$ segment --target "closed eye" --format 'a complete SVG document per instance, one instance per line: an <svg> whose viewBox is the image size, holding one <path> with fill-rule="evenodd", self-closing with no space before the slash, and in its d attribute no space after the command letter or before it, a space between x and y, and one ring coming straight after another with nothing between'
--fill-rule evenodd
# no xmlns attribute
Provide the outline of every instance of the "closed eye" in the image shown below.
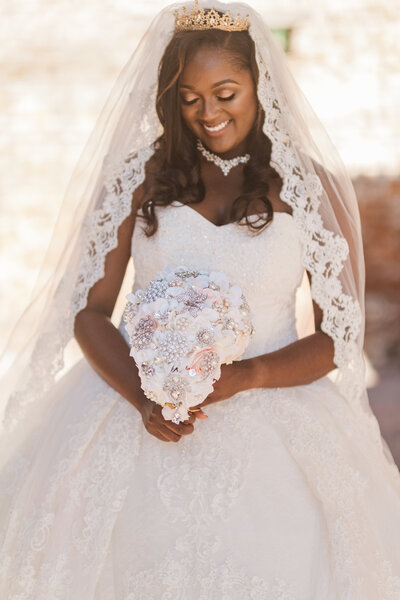
<svg viewBox="0 0 400 600"><path fill-rule="evenodd" d="M232 93L230 96L226 97L217 96L217 99L223 102L229 101L233 99L235 97L235 93ZM182 103L185 105L193 105L196 101L197 103L198 98L194 98L193 100L187 100L183 98L182 99Z"/></svg>
<svg viewBox="0 0 400 600"><path fill-rule="evenodd" d="M192 100L189 101L184 99L183 97L182 100L182 101L184 105L192 105L199 99L197 98L196 98Z"/></svg>
<svg viewBox="0 0 400 600"><path fill-rule="evenodd" d="M217 96L217 98L221 101L229 101L233 99L235 95L233 92L230 96L226 97L221 97Z"/></svg>

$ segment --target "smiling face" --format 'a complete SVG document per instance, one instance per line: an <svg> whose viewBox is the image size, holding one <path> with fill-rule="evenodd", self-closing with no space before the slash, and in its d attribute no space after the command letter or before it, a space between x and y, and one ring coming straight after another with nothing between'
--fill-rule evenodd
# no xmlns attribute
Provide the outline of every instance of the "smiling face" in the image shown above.
<svg viewBox="0 0 400 600"><path fill-rule="evenodd" d="M199 49L186 64L180 78L179 90L181 101L181 113L184 121L191 132L198 138L213 152L223 156L227 159L246 152L246 139L254 124L257 113L257 99L254 82L250 70L240 67L232 54L222 49L204 47Z"/></svg>

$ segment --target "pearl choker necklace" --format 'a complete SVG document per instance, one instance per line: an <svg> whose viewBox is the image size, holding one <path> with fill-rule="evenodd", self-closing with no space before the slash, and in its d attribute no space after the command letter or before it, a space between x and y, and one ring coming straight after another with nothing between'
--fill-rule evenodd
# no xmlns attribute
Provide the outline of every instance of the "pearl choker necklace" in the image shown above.
<svg viewBox="0 0 400 600"><path fill-rule="evenodd" d="M246 164L250 159L250 154L246 154L242 156L239 156L229 160L225 160L214 154L210 152L205 148L200 140L197 140L197 148L206 159L210 162L212 162L221 169L224 175L227 176L231 169L241 163Z"/></svg>

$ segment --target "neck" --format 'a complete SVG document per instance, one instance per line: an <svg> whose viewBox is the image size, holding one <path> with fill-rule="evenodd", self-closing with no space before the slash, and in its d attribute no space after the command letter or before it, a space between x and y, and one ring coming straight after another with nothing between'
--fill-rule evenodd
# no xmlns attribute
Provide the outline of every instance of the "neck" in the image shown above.
<svg viewBox="0 0 400 600"><path fill-rule="evenodd" d="M248 152L247 145L244 140L243 142L233 148L232 148L225 152L217 152L209 148L204 144L202 145L206 148L212 153L224 160L230 160L239 156L243 156Z"/></svg>

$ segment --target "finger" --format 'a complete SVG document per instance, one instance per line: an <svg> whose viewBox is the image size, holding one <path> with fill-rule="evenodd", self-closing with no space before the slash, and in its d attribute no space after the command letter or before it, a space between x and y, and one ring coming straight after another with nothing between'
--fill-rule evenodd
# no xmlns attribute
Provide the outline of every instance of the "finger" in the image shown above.
<svg viewBox="0 0 400 600"><path fill-rule="evenodd" d="M171 441L168 438L158 431L149 431L149 433L161 441L167 442Z"/></svg>
<svg viewBox="0 0 400 600"><path fill-rule="evenodd" d="M183 428L178 431L183 435L187 435L193 432L194 430L194 425L190 423L186 423Z"/></svg>
<svg viewBox="0 0 400 600"><path fill-rule="evenodd" d="M169 432L165 434L168 438L169 441L177 442L181 439L181 435L178 434L170 430Z"/></svg>
<svg viewBox="0 0 400 600"><path fill-rule="evenodd" d="M182 422L174 428L171 428L171 431L181 436L182 435L186 435L191 433L194 431L194 427L192 424L188 423L184 423Z"/></svg>
<svg viewBox="0 0 400 600"><path fill-rule="evenodd" d="M178 424L175 424L171 421L168 420L163 422L164 427L165 427L170 431L176 434L181 435L187 433L191 433L193 430L193 425L189 423L185 422L182 422Z"/></svg>
<svg viewBox="0 0 400 600"><path fill-rule="evenodd" d="M184 426L185 425L192 424L195 422L195 415L190 413L189 412L189 416L187 420L183 421Z"/></svg>
<svg viewBox="0 0 400 600"><path fill-rule="evenodd" d="M167 441L179 441L181 435L161 425L160 425L158 429L153 434L157 437L164 438L166 442Z"/></svg>
<svg viewBox="0 0 400 600"><path fill-rule="evenodd" d="M196 418L199 419L207 419L208 417L208 415L201 410L195 413Z"/></svg>
<svg viewBox="0 0 400 600"><path fill-rule="evenodd" d="M183 433L191 433L193 429L186 429L186 427L182 428L183 422L180 428L170 421L165 420L161 412L161 406L155 404L155 409L150 416L149 423L151 427L150 433L162 441L178 441ZM193 428L194 425L188 424L188 428Z"/></svg>
<svg viewBox="0 0 400 600"><path fill-rule="evenodd" d="M158 430L162 432L162 434L170 439L170 440L175 441L180 438L183 432L182 428L182 424L176 425L171 420L166 420L162 417L158 424Z"/></svg>

